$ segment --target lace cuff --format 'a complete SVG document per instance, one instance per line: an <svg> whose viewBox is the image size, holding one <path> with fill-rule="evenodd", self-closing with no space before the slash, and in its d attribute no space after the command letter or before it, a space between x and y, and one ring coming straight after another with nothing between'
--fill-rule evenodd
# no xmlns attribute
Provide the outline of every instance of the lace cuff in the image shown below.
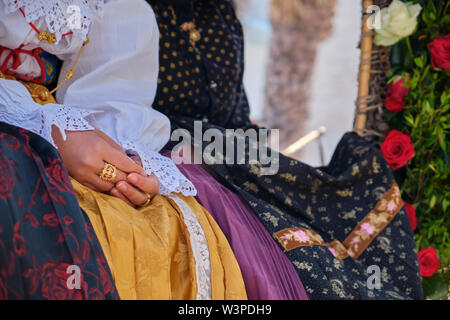
<svg viewBox="0 0 450 320"><path fill-rule="evenodd" d="M16 81L0 79L0 120L14 126L20 127L39 135L56 147L52 137L52 125L55 125L60 131L63 138L66 139L65 130L72 131L81 131L94 130L95 121L94 114L102 111L94 110L87 110L60 104L49 103L43 106L34 102L25 86Z"/></svg>
<svg viewBox="0 0 450 320"><path fill-rule="evenodd" d="M155 174L158 179L159 179L160 185L159 193L163 195L169 195L172 193L180 193L186 196L197 196L197 191L193 184L184 176L171 159L164 156L155 151L149 150L139 144L131 142L122 143L123 149L129 149L135 151L140 157L145 171L149 174Z"/></svg>
<svg viewBox="0 0 450 320"><path fill-rule="evenodd" d="M57 149L52 137L52 124L59 128L63 139L66 139L65 130L72 131L80 131L95 130L89 123L89 118L92 113L86 111L61 105L48 105L44 108L36 109L27 113L22 109L9 106L4 111L0 103L0 121L19 127L23 128L39 135L51 143Z"/></svg>
<svg viewBox="0 0 450 320"><path fill-rule="evenodd" d="M49 106L48 110L46 107L40 110L42 122L41 123L41 127L37 133L57 147L54 142L52 136L52 125L55 125L59 129L64 141L66 138L65 131L86 131L95 129L91 124L94 120L92 114L96 112L81 109L62 105L57 105Z"/></svg>

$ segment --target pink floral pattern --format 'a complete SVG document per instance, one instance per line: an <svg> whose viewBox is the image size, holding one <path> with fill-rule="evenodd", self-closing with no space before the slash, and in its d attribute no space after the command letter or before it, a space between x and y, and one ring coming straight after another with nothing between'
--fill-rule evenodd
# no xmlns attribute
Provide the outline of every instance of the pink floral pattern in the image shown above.
<svg viewBox="0 0 450 320"><path fill-rule="evenodd" d="M365 235L369 236L374 233L374 230L372 226L368 223L363 223L361 226L361 232ZM357 239L358 238L354 238L352 242L358 242Z"/></svg>
<svg viewBox="0 0 450 320"><path fill-rule="evenodd" d="M275 236L286 251L290 251L300 247L317 245L322 246L326 246L334 257L339 260L343 260L349 256L356 259L362 254L367 247L375 238L392 220L399 211L403 205L399 190L398 185L394 184L377 204L373 210L366 215L347 237L343 242L335 240L327 244L318 233L310 229L298 228L292 228L284 229L275 233Z"/></svg>
<svg viewBox="0 0 450 320"><path fill-rule="evenodd" d="M308 238L306 234L303 230L299 230L295 232L294 231L295 236L302 242L307 242Z"/></svg>

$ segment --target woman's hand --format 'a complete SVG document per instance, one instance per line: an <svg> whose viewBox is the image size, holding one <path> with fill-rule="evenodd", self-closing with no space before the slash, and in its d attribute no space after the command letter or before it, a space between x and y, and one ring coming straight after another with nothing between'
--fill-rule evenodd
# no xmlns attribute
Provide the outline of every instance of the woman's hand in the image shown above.
<svg viewBox="0 0 450 320"><path fill-rule="evenodd" d="M52 135L65 166L72 177L84 185L94 190L104 192L109 192L117 182L127 180L127 176L131 173L135 173L146 176L146 174L143 168L130 159L122 149L110 139L110 141L107 140L102 132L96 130L92 131L66 131L67 140L63 140L59 130L55 127L53 127ZM106 162L114 165L117 169L117 176L112 182L101 180L100 175Z"/></svg>
<svg viewBox="0 0 450 320"><path fill-rule="evenodd" d="M132 206L139 206L144 204L147 202L148 198L147 194L152 196L158 192L159 188L159 181L157 177L153 174L149 176L136 173L132 173L127 176L126 181L122 181L118 182L114 188L110 192L110 194L121 199L127 203ZM142 167L142 163L139 156L136 155L131 157L135 163Z"/></svg>

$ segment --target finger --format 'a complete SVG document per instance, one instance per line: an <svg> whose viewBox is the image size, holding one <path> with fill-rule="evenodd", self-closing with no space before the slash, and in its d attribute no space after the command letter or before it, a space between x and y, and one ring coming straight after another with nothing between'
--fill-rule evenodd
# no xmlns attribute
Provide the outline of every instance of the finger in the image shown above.
<svg viewBox="0 0 450 320"><path fill-rule="evenodd" d="M99 175L93 174L91 174L88 183L90 184L96 189L102 192L108 192L114 187L114 183L107 181L102 180Z"/></svg>
<svg viewBox="0 0 450 320"><path fill-rule="evenodd" d="M81 184L97 192L101 192L102 191L98 189L91 184L86 182L80 182Z"/></svg>
<svg viewBox="0 0 450 320"><path fill-rule="evenodd" d="M127 178L127 181L144 192L152 195L157 193L159 190L159 181L157 177L153 174L149 176L145 177L139 174L134 173L130 173Z"/></svg>
<svg viewBox="0 0 450 320"><path fill-rule="evenodd" d="M108 148L105 153L104 157L104 161L114 165L120 170L125 171L123 172L130 173L135 172L146 176L146 173L142 167L141 167L125 154L118 151L112 148Z"/></svg>
<svg viewBox="0 0 450 320"><path fill-rule="evenodd" d="M137 164L141 167L142 167L142 163L141 159L139 155L133 155L129 157Z"/></svg>
<svg viewBox="0 0 450 320"><path fill-rule="evenodd" d="M135 205L128 200L119 190L114 187L110 192L110 195L120 199L127 203L129 205L133 207L135 207Z"/></svg>
<svg viewBox="0 0 450 320"><path fill-rule="evenodd" d="M142 192L141 192L126 182L122 181L115 185L117 189L131 202L136 205L143 205L147 200L148 199L146 194Z"/></svg>

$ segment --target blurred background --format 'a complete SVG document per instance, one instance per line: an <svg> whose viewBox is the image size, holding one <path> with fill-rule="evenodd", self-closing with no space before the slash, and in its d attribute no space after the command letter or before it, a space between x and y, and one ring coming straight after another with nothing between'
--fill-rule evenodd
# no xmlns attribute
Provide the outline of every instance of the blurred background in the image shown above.
<svg viewBox="0 0 450 320"><path fill-rule="evenodd" d="M280 129L280 149L283 150L309 133L322 127L326 129L325 134L290 156L312 165L317 166L328 163L336 145L343 134L352 129L357 91L357 77L359 62L359 49L357 48L360 36L361 14L361 2L352 0L235 0L236 8L244 29L246 52L246 68L244 79L251 108L251 120L269 128Z"/></svg>

